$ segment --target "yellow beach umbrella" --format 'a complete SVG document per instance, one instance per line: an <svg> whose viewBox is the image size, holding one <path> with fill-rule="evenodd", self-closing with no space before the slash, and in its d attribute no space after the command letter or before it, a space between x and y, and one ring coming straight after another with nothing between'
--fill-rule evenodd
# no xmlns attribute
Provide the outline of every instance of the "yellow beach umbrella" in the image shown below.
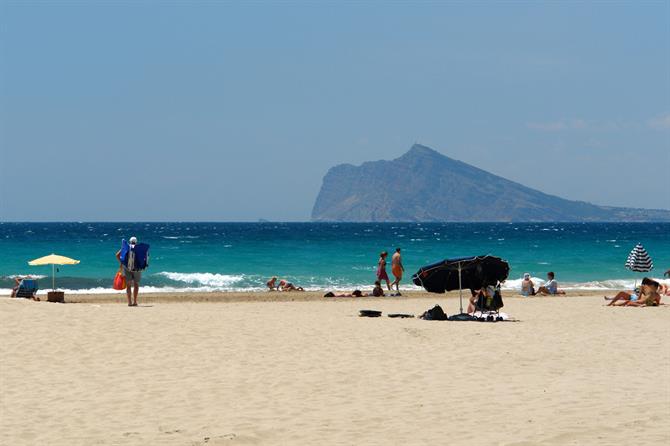
<svg viewBox="0 0 670 446"><path fill-rule="evenodd" d="M29 265L33 266L48 265L52 265L52 289L56 290L55 289L55 265L70 265L79 264L81 261L70 258L54 254L52 254L28 262Z"/></svg>

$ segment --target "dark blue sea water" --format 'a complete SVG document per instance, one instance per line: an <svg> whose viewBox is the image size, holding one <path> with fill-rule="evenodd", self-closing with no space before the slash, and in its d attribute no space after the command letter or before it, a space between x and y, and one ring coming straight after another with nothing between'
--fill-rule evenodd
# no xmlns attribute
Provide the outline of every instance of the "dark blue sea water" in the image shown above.
<svg viewBox="0 0 670 446"><path fill-rule="evenodd" d="M143 278L143 285L155 291L184 291L251 290L262 289L268 277L276 275L308 288L329 289L348 289L370 285L373 281L379 252L401 246L408 275L404 285L409 286L409 275L423 265L448 257L485 254L497 255L509 261L512 270L506 287L514 288L525 271L544 279L546 271L555 270L560 285L570 288L625 288L642 275L624 269L625 258L636 243L641 242L653 258L656 268L651 275L659 278L670 265L670 223L634 224L400 224L258 223L0 223L0 289L10 289L13 276L30 274L48 277L51 267L29 267L27 261L53 252L78 259L80 265L59 267L57 286L69 290L95 292L109 291L118 264L114 256L123 238L134 236L151 245L151 263ZM41 288L47 288L51 282L45 278L40 280Z"/></svg>

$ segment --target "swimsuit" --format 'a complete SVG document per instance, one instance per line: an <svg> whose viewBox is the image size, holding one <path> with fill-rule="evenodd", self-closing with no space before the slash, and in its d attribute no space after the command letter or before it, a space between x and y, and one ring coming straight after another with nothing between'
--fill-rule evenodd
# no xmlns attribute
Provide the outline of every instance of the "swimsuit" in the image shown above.
<svg viewBox="0 0 670 446"><path fill-rule="evenodd" d="M389 280L387 273L385 269L386 265L386 261L384 261L378 265L377 276L378 280Z"/></svg>

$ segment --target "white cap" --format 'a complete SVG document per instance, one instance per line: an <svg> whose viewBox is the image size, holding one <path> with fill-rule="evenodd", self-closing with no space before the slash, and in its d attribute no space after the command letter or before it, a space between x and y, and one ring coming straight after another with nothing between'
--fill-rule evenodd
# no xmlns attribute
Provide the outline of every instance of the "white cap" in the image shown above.
<svg viewBox="0 0 670 446"><path fill-rule="evenodd" d="M528 273L524 273L524 278L526 279L530 278L530 274Z"/></svg>
<svg viewBox="0 0 670 446"><path fill-rule="evenodd" d="M137 238L133 236L129 239L129 243L135 245L133 244L137 244Z"/></svg>

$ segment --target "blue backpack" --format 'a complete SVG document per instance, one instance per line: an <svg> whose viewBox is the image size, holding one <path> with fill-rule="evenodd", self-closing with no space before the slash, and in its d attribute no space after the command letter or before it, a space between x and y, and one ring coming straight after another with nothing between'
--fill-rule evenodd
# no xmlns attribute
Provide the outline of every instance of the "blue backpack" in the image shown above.
<svg viewBox="0 0 670 446"><path fill-rule="evenodd" d="M149 245L145 243L140 243L133 246L128 243L124 238L122 244L120 258L123 265L128 269L135 271L141 271L147 268L149 263ZM132 268L128 268L129 259L133 260Z"/></svg>

